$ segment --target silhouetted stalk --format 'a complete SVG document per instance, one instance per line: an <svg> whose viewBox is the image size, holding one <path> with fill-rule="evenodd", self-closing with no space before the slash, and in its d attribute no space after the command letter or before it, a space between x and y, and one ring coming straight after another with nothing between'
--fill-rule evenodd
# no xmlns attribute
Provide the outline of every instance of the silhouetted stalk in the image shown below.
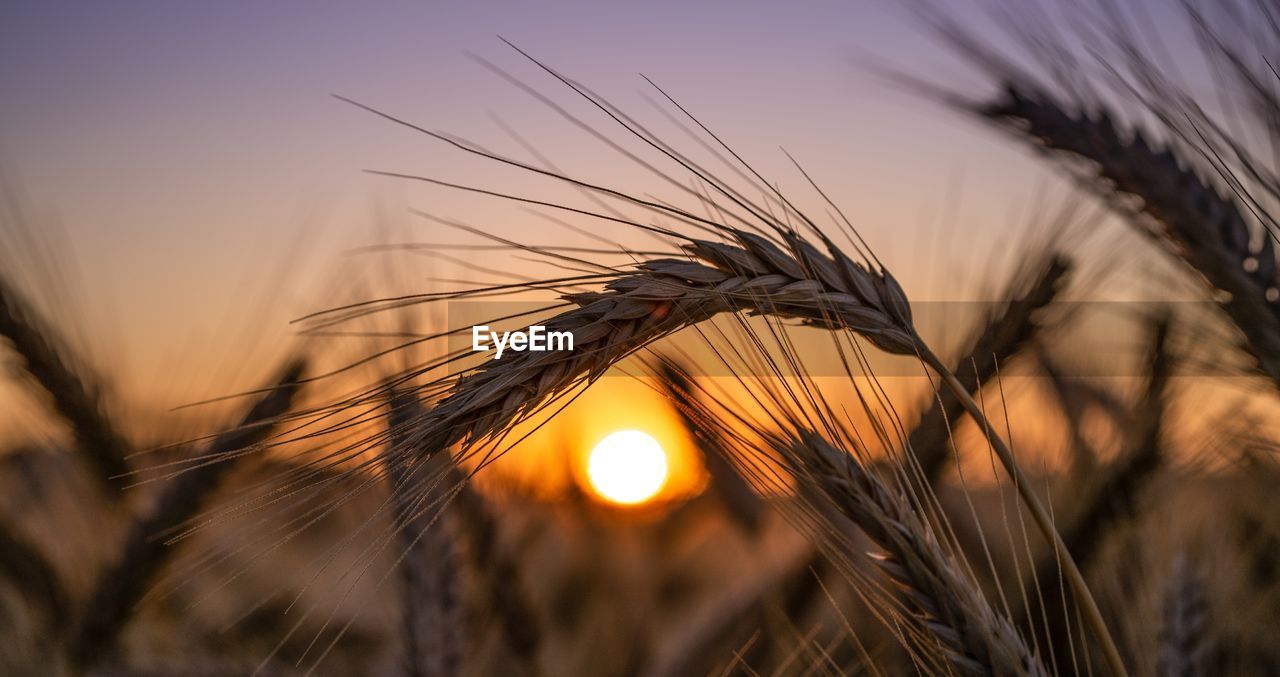
<svg viewBox="0 0 1280 677"><path fill-rule="evenodd" d="M300 359L289 363L272 390L255 403L236 427L215 437L200 464L185 470L163 485L154 507L132 524L118 559L104 570L92 592L68 648L72 665L80 669L90 668L109 651L130 619L135 608L176 550L162 538L197 516L224 477L244 456L239 453L263 442L272 432L279 418L289 410L300 387L299 382L306 364Z"/></svg>
<svg viewBox="0 0 1280 677"><path fill-rule="evenodd" d="M54 409L67 425L75 440L76 448L88 462L97 481L103 484L110 499L119 500L130 469L126 459L128 447L102 411L100 396L84 369L75 363L67 346L61 341L48 323L41 320L33 309L6 280L0 277L0 336L7 338L20 358L23 368L49 397Z"/></svg>

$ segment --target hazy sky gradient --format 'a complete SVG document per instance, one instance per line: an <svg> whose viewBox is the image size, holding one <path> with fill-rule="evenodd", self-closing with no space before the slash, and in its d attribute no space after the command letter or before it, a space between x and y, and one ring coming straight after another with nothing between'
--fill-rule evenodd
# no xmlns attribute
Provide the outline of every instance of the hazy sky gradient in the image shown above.
<svg viewBox="0 0 1280 677"><path fill-rule="evenodd" d="M917 296L939 296L936 270L922 277L921 255L978 278L992 256L1017 256L1006 241L1019 231L1014 206L1028 202L1050 174L992 133L894 87L862 66L869 57L964 90L984 81L958 65L889 3L845 1L797 3L400 2L6 3L0 9L0 165L37 200L60 216L87 281L89 305L110 308L104 333L117 336L142 374L161 374L209 336L227 336L226 323L264 294L271 311L262 321L285 335L285 320L361 290L332 264L339 250L380 241L373 224L393 222L399 239L454 241L462 236L406 215L406 207L418 207L481 224L503 235L539 243L574 239L540 221L438 189L365 175L362 168L401 170L534 194L546 185L484 164L328 97L336 92L525 159L530 155L495 122L494 115L567 170L639 192L663 187L467 57L480 53L588 117L592 111L497 40L499 34L646 119L662 121L638 93L646 87L637 72L652 77L785 188L803 192L804 185L777 148L785 145L860 225L886 261L911 254L914 264L898 271ZM272 287L270 275L300 242L311 251L292 291ZM415 290L426 273L413 270L401 281ZM635 234L613 230L617 240L641 243ZM598 114L592 123L614 132Z"/></svg>

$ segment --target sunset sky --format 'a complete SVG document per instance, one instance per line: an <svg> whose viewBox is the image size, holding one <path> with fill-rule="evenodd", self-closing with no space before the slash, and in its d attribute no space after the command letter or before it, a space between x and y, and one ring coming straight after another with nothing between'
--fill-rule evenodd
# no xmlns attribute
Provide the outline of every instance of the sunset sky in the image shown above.
<svg viewBox="0 0 1280 677"><path fill-rule="evenodd" d="M1056 183L1052 173L987 130L944 110L867 68L877 62L967 92L987 91L983 79L959 65L893 3L836 1L802 3L238 2L6 3L0 11L0 169L40 211L38 230L57 222L65 233L85 310L78 317L59 317L92 337L138 399L161 408L209 394L209 388L249 387L262 376L241 342L246 332L271 345L293 333L287 320L328 305L391 292L423 291L429 277L461 277L449 264L416 259L393 266L342 252L387 241L471 242L475 239L408 214L409 207L465 221L504 236L539 244L576 242L579 237L516 209L434 187L367 175L366 168L409 172L530 195L548 195L547 183L481 161L333 99L337 93L519 158L532 158L524 142L568 172L638 193L672 194L662 185L473 60L469 52L489 59L622 141L608 121L498 40L502 36L696 150L646 99L657 96L637 74L652 78L765 174L807 205L820 205L778 148L791 152L855 221L886 262L908 261L896 270L916 299L963 294L950 279L998 279L992 267L1015 258L1026 224L1019 212ZM595 224L591 227L619 242L646 246L638 233ZM506 271L530 266L499 253L477 261Z"/></svg>

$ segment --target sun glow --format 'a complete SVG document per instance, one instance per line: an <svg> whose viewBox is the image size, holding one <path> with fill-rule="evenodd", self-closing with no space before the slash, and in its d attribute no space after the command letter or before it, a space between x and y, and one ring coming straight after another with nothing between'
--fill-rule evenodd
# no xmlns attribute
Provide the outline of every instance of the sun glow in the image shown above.
<svg viewBox="0 0 1280 677"><path fill-rule="evenodd" d="M623 430L608 435L593 448L588 459L587 472L592 489L604 498L617 504L632 505L642 503L657 494L667 479L668 465L666 453L654 437L639 430Z"/></svg>

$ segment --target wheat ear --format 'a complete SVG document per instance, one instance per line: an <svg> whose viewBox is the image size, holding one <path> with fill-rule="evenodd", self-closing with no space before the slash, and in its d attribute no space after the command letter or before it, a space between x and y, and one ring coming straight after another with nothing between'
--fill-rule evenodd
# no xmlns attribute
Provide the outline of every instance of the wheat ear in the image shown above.
<svg viewBox="0 0 1280 677"><path fill-rule="evenodd" d="M778 230L787 248L756 234L723 227L736 243L693 240L683 246L690 259L667 258L645 261L609 282L604 291L565 295L578 306L545 322L546 331L572 332L574 351L521 352L511 359L493 360L459 379L439 405L423 416L412 437L417 453L428 458L458 442L470 442L488 436L531 412L553 395L565 392L583 378L594 379L631 352L682 327L708 320L719 313L740 311L797 319L814 326L854 331L887 352L917 356L942 379L942 383L980 427L1012 480L1039 529L1049 542L1114 675L1126 674L1120 655L1082 575L1053 525L1053 521L1004 441L998 436L965 386L915 333L905 292L886 269L853 261L824 237L825 254L791 231Z"/></svg>
<svg viewBox="0 0 1280 677"><path fill-rule="evenodd" d="M103 413L99 395L85 369L77 367L69 350L52 329L4 278L0 276L0 335L7 339L21 359L23 368L49 396L55 410L68 425L76 442L76 447L89 463L97 479L103 483L110 498L118 500L130 469L126 459L128 447Z"/></svg>
<svg viewBox="0 0 1280 677"><path fill-rule="evenodd" d="M503 157L344 98L349 103L466 152L626 202L732 238L735 244L692 239L684 248L695 260L659 259L640 264L637 270L614 279L605 292L568 295L580 307L551 319L546 329L573 333L575 350L566 355L549 352L526 352L500 366L493 360L457 382L415 436L419 453L428 457L459 442L487 437L533 411L553 394L563 394L585 376L590 381L635 349L680 328L728 311L745 311L800 319L817 326L852 330L888 352L918 356L958 398L962 407L981 427L1045 538L1050 541L1113 674L1126 674L1123 662L1087 584L1062 542L1048 512L1033 491L1005 442L996 434L965 387L914 333L908 300L895 279L880 264L859 264L844 254L775 189L772 194L823 241L825 254L676 152L633 127L596 98L525 53L520 52L641 139L714 187L717 192L768 226L788 249L763 237L703 218L663 203L637 197ZM382 173L533 205L548 206L633 226L670 237L680 237L675 231L551 203L405 174ZM761 178L732 151L728 152L755 176Z"/></svg>
<svg viewBox="0 0 1280 677"><path fill-rule="evenodd" d="M1140 128L1134 127L1129 138L1123 138L1105 110L1093 116L1074 113L1043 92L1030 92L1010 83L1002 100L974 109L987 119L1016 123L1004 125L1017 137L1046 149L1081 157L1094 163L1090 185L1144 232L1164 241L1214 289L1226 294L1220 305L1241 332L1261 371L1280 386L1280 292L1273 236L1264 232L1256 245L1251 245L1251 229L1237 200L1222 195L1182 162L1173 148L1154 149ZM1132 197L1140 199L1135 207Z"/></svg>
<svg viewBox="0 0 1280 677"><path fill-rule="evenodd" d="M195 517L242 452L260 443L268 437L279 417L289 410L300 387L299 380L306 366L301 359L288 364L272 390L255 403L236 427L217 436L211 443L202 463L183 471L164 485L154 506L131 526L118 559L103 572L91 594L68 648L72 664L82 668L90 667L112 647L136 606L172 554L173 548L162 538Z"/></svg>
<svg viewBox="0 0 1280 677"><path fill-rule="evenodd" d="M464 543L468 562L476 575L483 607L496 615L499 633L510 656L527 676L540 674L541 626L525 594L522 572L516 562L498 546L498 524L485 500L470 484L470 478L444 454L438 454L417 469L409 434L427 409L415 395L400 391L391 398L390 445L385 460L405 556L399 568L405 589L404 608L405 643L411 674L451 674L457 671L462 641L456 629L462 627L458 610L458 543ZM415 498L414 490L426 491Z"/></svg>
<svg viewBox="0 0 1280 677"><path fill-rule="evenodd" d="M832 247L832 256L825 256L796 235L790 238L795 255L754 233L733 231L737 245L695 239L684 248L697 260L661 259L646 261L608 283L605 291L566 295L578 307L544 322L547 331L572 332L574 351L521 352L508 359L490 361L458 381L448 395L422 419L417 437L421 454L430 455L461 441L474 441L499 430L532 411L547 398L570 387L581 378L594 379L631 352L678 329L710 319L720 313L743 310L803 319L826 327L854 329L884 349L901 354L916 353L906 296L886 271L873 271L848 259Z"/></svg>
<svg viewBox="0 0 1280 677"><path fill-rule="evenodd" d="M885 552L874 561L898 585L918 624L937 638L950 665L964 675L1049 675L1039 659L1030 650L1009 620L994 610L970 578L964 574L938 542L931 526L924 522L907 497L893 489L859 465L852 456L815 435L804 432L782 451L796 467L799 481L813 483L843 515L855 523Z"/></svg>
<svg viewBox="0 0 1280 677"><path fill-rule="evenodd" d="M1209 673L1206 669L1208 609L1202 582L1185 556L1180 556L1175 559L1165 595L1163 606L1157 653L1157 674L1161 677L1198 677Z"/></svg>
<svg viewBox="0 0 1280 677"><path fill-rule="evenodd" d="M1035 336L1039 329L1037 318L1039 311L1050 304L1064 285L1072 267L1065 257L1054 255L1047 260L1038 275L1024 290L1017 292L999 313L989 318L953 371L969 392L976 392L980 386L994 380L998 367L1012 357ZM908 435L908 445L920 465L922 473L931 482L935 482L943 473L952 448L952 432L962 407L957 397L948 390L939 390L929 408Z"/></svg>
<svg viewBox="0 0 1280 677"><path fill-rule="evenodd" d="M402 585L402 620L406 674L416 677L444 677L459 674L462 646L455 522L448 485L450 462L447 453L424 458L413 453L405 434L424 413L425 409L415 396L409 393L392 393L388 420L390 439L385 465L402 552L399 568Z"/></svg>
<svg viewBox="0 0 1280 677"><path fill-rule="evenodd" d="M451 474L451 484L457 488L454 503L465 540L468 558L479 579L486 607L496 615L499 629L504 645L525 675L541 675L539 660L543 635L541 623L528 598L524 575L515 559L501 548L498 539L498 521L482 495L471 486L469 479L455 466Z"/></svg>

